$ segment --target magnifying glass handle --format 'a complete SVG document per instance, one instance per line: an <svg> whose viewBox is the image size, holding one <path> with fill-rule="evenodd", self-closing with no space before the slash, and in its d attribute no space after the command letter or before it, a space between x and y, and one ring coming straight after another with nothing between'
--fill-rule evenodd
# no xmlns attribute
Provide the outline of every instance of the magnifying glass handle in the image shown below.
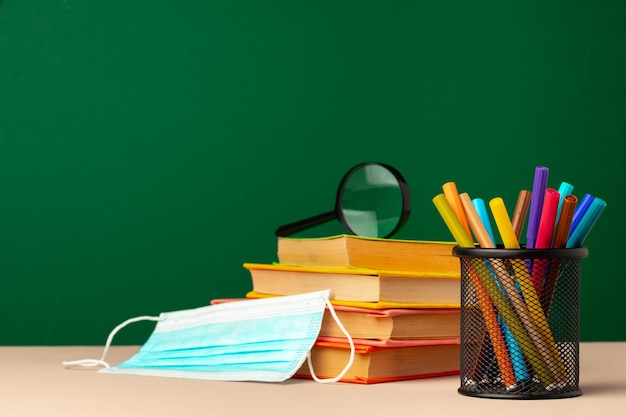
<svg viewBox="0 0 626 417"><path fill-rule="evenodd" d="M337 218L335 210L325 213L302 220L285 225L279 227L275 232L276 236L288 236L295 233L309 228L329 221Z"/></svg>

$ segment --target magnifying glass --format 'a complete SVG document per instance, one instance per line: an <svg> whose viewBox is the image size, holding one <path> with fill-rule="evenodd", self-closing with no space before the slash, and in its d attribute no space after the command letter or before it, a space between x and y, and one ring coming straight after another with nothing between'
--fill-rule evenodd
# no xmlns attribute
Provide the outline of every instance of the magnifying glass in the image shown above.
<svg viewBox="0 0 626 417"><path fill-rule="evenodd" d="M315 216L279 227L274 234L278 236L287 236L334 219L338 219L348 232L355 235L380 238L389 238L398 232L404 225L408 219L411 208L410 194L408 186L400 172L387 164L371 162L364 162L353 167L343 177L337 190L334 210Z"/></svg>

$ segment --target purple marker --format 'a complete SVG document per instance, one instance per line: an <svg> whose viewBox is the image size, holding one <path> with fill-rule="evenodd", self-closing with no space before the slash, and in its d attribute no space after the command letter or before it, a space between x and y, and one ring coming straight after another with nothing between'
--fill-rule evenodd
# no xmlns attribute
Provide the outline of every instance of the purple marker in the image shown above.
<svg viewBox="0 0 626 417"><path fill-rule="evenodd" d="M531 249L535 247L539 224L547 185L549 169L547 167L537 166L535 170L534 183L532 191L526 237L526 248Z"/></svg>

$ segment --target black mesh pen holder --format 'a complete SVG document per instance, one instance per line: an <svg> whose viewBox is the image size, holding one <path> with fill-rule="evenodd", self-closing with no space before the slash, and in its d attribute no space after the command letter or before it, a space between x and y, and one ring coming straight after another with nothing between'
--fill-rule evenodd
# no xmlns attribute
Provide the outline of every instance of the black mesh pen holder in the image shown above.
<svg viewBox="0 0 626 417"><path fill-rule="evenodd" d="M477 397L508 399L541 399L574 397L583 394L579 388L579 288L581 259L588 255L587 248L559 249L491 249L454 247L453 254L461 259L461 345L460 394Z"/></svg>

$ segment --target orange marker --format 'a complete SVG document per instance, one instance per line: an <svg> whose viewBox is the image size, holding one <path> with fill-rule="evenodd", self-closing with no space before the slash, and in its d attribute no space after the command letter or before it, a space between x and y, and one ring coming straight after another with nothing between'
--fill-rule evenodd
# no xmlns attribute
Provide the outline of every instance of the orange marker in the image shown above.
<svg viewBox="0 0 626 417"><path fill-rule="evenodd" d="M466 215L459 197L459 194L455 182L446 182L442 187L445 197L452 208L457 218L465 230L470 239L472 235L470 229Z"/></svg>
<svg viewBox="0 0 626 417"><path fill-rule="evenodd" d="M564 198L559 218L556 229L553 245L554 248L565 248L569 235L573 219L574 213L578 200L576 196L572 195L566 195Z"/></svg>
<svg viewBox="0 0 626 417"><path fill-rule="evenodd" d="M518 241L519 241L521 233L526 217L528 213L532 194L529 190L521 190L518 195L518 199L515 207L513 216L512 220L512 224L515 235Z"/></svg>

